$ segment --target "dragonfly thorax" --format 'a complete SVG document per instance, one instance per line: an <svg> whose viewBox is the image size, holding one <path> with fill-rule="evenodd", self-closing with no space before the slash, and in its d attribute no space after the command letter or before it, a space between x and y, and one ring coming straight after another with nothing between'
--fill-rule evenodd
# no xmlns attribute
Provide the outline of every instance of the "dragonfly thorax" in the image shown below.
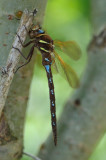
<svg viewBox="0 0 106 160"><path fill-rule="evenodd" d="M37 44L39 49L41 50L39 51L43 51L47 53L50 53L54 51L54 48L53 41L49 35L45 34L39 34L36 38L36 40L39 42Z"/></svg>

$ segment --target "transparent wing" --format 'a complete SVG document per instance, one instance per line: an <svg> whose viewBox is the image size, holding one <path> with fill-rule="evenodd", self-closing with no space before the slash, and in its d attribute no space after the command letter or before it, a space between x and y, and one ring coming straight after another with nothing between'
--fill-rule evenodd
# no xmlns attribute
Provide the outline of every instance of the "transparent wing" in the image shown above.
<svg viewBox="0 0 106 160"><path fill-rule="evenodd" d="M35 63L37 65L41 68L43 68L42 63L42 58L41 54L36 54Z"/></svg>
<svg viewBox="0 0 106 160"><path fill-rule="evenodd" d="M59 72L61 76L62 75L68 82L71 87L76 88L79 86L79 80L75 72L69 65L65 63L59 55L54 51L53 54L54 52L55 58L55 63L52 64L55 65L56 69L58 72L58 74Z"/></svg>
<svg viewBox="0 0 106 160"><path fill-rule="evenodd" d="M68 41L64 42L56 40L54 40L54 44L56 48L57 49L62 52L66 54L70 57L75 60L78 60L81 56L81 50L77 43L73 41Z"/></svg>
<svg viewBox="0 0 106 160"><path fill-rule="evenodd" d="M44 70L44 66L42 64L42 58L41 54L37 53L39 54L36 54L35 63L40 69L41 71ZM58 74L58 70L56 65L54 57L52 57L53 63L52 67L51 65L52 69L53 74Z"/></svg>

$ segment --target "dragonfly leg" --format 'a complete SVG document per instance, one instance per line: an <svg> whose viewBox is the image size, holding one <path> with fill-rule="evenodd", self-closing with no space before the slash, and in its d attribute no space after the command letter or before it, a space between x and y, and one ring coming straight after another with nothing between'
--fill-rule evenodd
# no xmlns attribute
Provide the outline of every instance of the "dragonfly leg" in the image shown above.
<svg viewBox="0 0 106 160"><path fill-rule="evenodd" d="M31 44L32 43L36 42L34 41L36 40L29 41L28 43L24 44L23 44L21 39L19 35L17 34L16 34L19 39L19 40L21 44L24 48Z"/></svg>
<svg viewBox="0 0 106 160"><path fill-rule="evenodd" d="M25 31L26 29L27 34L29 34L28 30L24 24Z"/></svg>
<svg viewBox="0 0 106 160"><path fill-rule="evenodd" d="M27 60L28 59L28 56L26 57L23 55L23 53L17 48L16 47L12 46L12 48L16 49L22 55L23 58ZM28 55L29 55L29 54Z"/></svg>
<svg viewBox="0 0 106 160"><path fill-rule="evenodd" d="M14 73L16 73L19 69L28 64L31 60L33 54L34 48L34 47L33 45L27 57L28 61L22 65L18 67Z"/></svg>
<svg viewBox="0 0 106 160"><path fill-rule="evenodd" d="M30 39L30 35L28 30L24 24L24 27ZM31 28L34 26L33 23Z"/></svg>

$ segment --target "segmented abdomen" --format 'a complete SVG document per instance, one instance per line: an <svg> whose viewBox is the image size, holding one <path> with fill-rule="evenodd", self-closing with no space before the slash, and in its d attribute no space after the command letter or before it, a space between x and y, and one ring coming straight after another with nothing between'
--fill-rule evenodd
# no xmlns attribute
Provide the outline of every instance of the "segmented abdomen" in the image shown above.
<svg viewBox="0 0 106 160"><path fill-rule="evenodd" d="M52 75L51 69L51 65L52 61L50 64L51 59L49 55L49 57L44 57L46 56L42 57L43 59L42 58L42 63L45 68L47 75L49 88L50 102L51 117L52 130L53 132L55 146L57 143L57 134L56 119L56 113L55 98L54 87Z"/></svg>

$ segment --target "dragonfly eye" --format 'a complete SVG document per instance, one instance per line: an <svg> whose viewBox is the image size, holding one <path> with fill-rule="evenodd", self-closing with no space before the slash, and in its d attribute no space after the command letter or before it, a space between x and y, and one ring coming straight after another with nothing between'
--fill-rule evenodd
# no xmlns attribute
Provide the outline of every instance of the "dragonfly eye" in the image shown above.
<svg viewBox="0 0 106 160"><path fill-rule="evenodd" d="M45 32L43 30L39 29L38 32L39 34L43 34Z"/></svg>

